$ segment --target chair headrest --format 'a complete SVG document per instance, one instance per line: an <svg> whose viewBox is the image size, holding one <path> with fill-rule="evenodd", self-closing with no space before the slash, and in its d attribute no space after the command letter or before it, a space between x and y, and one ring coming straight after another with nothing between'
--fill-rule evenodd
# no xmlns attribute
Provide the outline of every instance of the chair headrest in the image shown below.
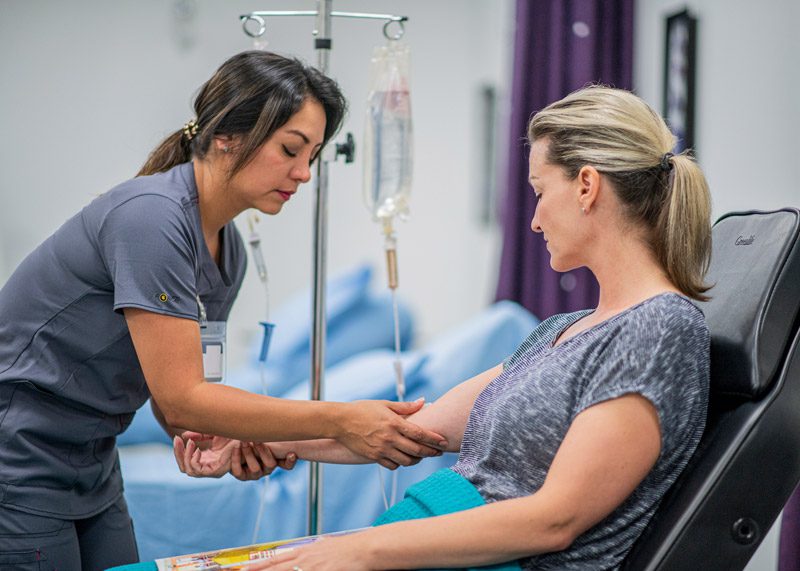
<svg viewBox="0 0 800 571"><path fill-rule="evenodd" d="M753 399L760 397L770 387L788 342L800 305L800 210L787 208L771 212L754 211L728 214L719 219L713 228L713 249L707 281L715 286L708 292L712 299L699 305L705 314L711 336L711 385L713 391Z"/></svg>

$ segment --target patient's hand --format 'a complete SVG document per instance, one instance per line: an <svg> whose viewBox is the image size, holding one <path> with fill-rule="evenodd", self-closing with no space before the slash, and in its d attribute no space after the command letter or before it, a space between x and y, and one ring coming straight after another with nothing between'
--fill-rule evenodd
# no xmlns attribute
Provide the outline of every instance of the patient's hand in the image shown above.
<svg viewBox="0 0 800 571"><path fill-rule="evenodd" d="M297 458L295 454L285 454L280 460L276 460L267 446L260 443L248 443L217 436L188 431L173 440L173 449L178 466L182 472L192 477L211 477L218 478L229 472L239 480L255 480L272 473L277 466L290 471L295 465Z"/></svg>
<svg viewBox="0 0 800 571"><path fill-rule="evenodd" d="M360 540L365 531L337 537L322 537L311 543L278 553L264 562L253 563L247 566L248 571L266 570L275 569L279 571L290 569L306 571L370 571L381 567L368 560L374 557L364 547Z"/></svg>
<svg viewBox="0 0 800 571"><path fill-rule="evenodd" d="M179 436L175 436L173 443L173 450L176 460L181 472L193 477L211 477L218 478L230 471L231 467L231 460L234 449L239 447L241 443L236 440L193 432L184 432Z"/></svg>

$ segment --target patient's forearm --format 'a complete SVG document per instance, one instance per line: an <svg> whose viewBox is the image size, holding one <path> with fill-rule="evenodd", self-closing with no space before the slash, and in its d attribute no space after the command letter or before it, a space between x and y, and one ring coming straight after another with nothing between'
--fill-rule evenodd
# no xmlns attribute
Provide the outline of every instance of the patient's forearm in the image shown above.
<svg viewBox="0 0 800 571"><path fill-rule="evenodd" d="M535 500L535 495L495 502L468 510L435 517L403 521L371 528L354 534L331 538L329 544L321 543L308 548L318 550L317 554L334 561L349 557L357 563L352 567L377 570L384 569L429 569L475 567L513 560L526 556L565 549L572 541L574 534L569 525L571 512L565 517L558 511L564 502Z"/></svg>
<svg viewBox="0 0 800 571"><path fill-rule="evenodd" d="M372 463L372 460L354 453L333 439L317 439L313 440L282 442L270 442L268 445L276 459L280 460L285 458L290 453L295 453L299 459L319 462L339 464L361 464Z"/></svg>

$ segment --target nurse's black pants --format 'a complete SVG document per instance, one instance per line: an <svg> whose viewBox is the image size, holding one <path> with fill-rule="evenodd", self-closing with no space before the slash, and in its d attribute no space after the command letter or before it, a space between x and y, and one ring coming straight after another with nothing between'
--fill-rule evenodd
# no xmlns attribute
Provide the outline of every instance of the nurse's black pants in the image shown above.
<svg viewBox="0 0 800 571"><path fill-rule="evenodd" d="M132 523L125 500L122 496L117 502L99 514L83 520L65 520L33 515L0 506L0 571L101 571L114 566L138 562L138 555Z"/></svg>

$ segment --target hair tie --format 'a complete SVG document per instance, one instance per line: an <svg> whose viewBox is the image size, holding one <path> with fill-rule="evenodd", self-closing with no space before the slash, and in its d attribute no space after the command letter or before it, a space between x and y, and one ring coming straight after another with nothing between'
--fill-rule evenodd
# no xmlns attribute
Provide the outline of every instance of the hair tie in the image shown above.
<svg viewBox="0 0 800 571"><path fill-rule="evenodd" d="M660 167L662 171L667 172L671 170L673 166L671 162L671 158L675 155L672 152L668 152L663 155L660 163Z"/></svg>
<svg viewBox="0 0 800 571"><path fill-rule="evenodd" d="M185 124L182 129L184 136L187 141L191 141L198 131L199 127L196 119L192 119Z"/></svg>

